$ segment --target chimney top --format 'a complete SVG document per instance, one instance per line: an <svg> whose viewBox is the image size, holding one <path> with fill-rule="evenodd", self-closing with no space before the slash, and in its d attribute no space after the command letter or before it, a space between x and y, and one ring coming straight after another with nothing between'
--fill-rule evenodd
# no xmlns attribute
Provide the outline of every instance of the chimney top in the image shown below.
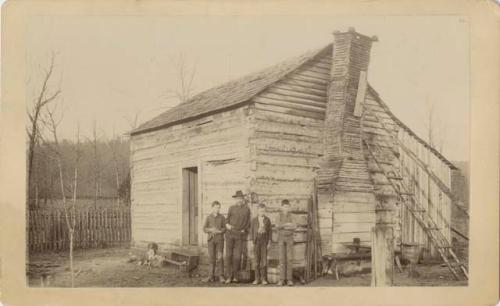
<svg viewBox="0 0 500 306"><path fill-rule="evenodd" d="M334 35L350 33L348 34L355 34L361 36L362 36L369 39L373 42L377 42L378 41L378 37L374 35L374 36L369 37L365 35L361 34L358 31L357 33L354 27L348 27L348 31L346 32L340 32L339 30L335 30L333 33Z"/></svg>

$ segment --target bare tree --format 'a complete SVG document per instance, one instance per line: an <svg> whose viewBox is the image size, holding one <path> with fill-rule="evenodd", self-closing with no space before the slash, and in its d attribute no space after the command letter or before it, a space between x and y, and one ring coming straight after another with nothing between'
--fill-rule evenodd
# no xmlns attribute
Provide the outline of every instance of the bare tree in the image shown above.
<svg viewBox="0 0 500 306"><path fill-rule="evenodd" d="M33 175L33 166L35 155L35 151L40 139L41 131L40 121L44 108L58 97L61 92L60 88L50 95L49 93L48 84L53 74L54 69L55 53L52 53L49 65L45 71L40 91L39 92L31 107L32 108L27 108L27 115L29 119L29 126L27 127L28 145L28 167L27 184L28 200L29 198L29 191L32 183ZM36 188L36 193L38 193L38 188Z"/></svg>
<svg viewBox="0 0 500 306"><path fill-rule="evenodd" d="M68 216L68 209L66 205L64 205L66 223L68 228L70 241L69 245L70 249L70 260L71 282L71 286L74 287L74 275L73 255L74 237L76 218L76 210L77 192L78 172L78 168L81 157L80 144L80 138L79 127L78 125L76 135L75 158L74 167L73 182L72 186L73 192L72 204L71 209L71 217Z"/></svg>
<svg viewBox="0 0 500 306"><path fill-rule="evenodd" d="M175 60L174 69L175 76L178 82L176 89L167 90L163 97L170 99L174 99L180 103L183 103L189 100L192 96L195 90L194 83L196 72L196 62L190 65L186 56L184 53L180 53Z"/></svg>
<svg viewBox="0 0 500 306"><path fill-rule="evenodd" d="M98 149L97 130L96 125L96 121L94 118L93 125L93 136L92 140L93 148L93 165L94 193L94 206L97 207L97 202L100 195L100 178L101 174L100 161Z"/></svg>
<svg viewBox="0 0 500 306"><path fill-rule="evenodd" d="M119 165L119 159L120 155L119 153L119 149L121 142L120 138L113 132L113 136L111 140L108 141L108 145L110 149L111 155L111 161L113 164L114 171L115 175L115 179L117 196L117 204L120 205L120 197L119 193L121 180L121 173Z"/></svg>
<svg viewBox="0 0 500 306"><path fill-rule="evenodd" d="M133 116L123 116L123 117L127 122L131 130L135 130L138 126L140 116L141 112L142 111L136 111Z"/></svg>
<svg viewBox="0 0 500 306"><path fill-rule="evenodd" d="M72 199L69 203L66 193L66 181L64 173L65 167L62 156L62 153L57 132L57 128L62 120L62 113L61 118L57 119L55 114L57 105L53 108L47 108L45 119L43 121L52 136L52 143L47 142L47 143L51 150L53 158L56 162L59 174L59 180L60 188L64 211L65 220L69 235L69 255L71 279L71 287L74 287L74 267L73 254L74 236L76 220L76 206L77 192L78 172L78 168L81 157L80 144L80 139L79 126L78 126L76 135L75 158L71 187Z"/></svg>
<svg viewBox="0 0 500 306"><path fill-rule="evenodd" d="M438 124L436 113L436 104L427 97L426 100L426 121L428 137L428 144L433 148L439 152L443 153L445 143L446 135L444 128Z"/></svg>

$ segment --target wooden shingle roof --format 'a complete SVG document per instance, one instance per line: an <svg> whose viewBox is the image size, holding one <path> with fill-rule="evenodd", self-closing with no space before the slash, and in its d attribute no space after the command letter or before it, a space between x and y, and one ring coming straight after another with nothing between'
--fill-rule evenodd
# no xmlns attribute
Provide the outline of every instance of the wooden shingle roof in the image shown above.
<svg viewBox="0 0 500 306"><path fill-rule="evenodd" d="M256 95L264 90L287 75L318 56L331 49L331 44L319 49L313 50L301 55L257 72L199 93L189 100L180 104L144 123L130 133L135 135L177 124L211 114L233 108L238 107L247 102Z"/></svg>
<svg viewBox="0 0 500 306"><path fill-rule="evenodd" d="M331 53L332 43L325 47L307 52L303 54L267 68L202 92L196 95L186 102L182 103L144 123L130 133L132 135L136 135L164 128L220 112L239 107L250 102L251 99L282 79L286 76L302 67L305 64L327 53ZM441 154L430 146L392 113L389 108L373 88L369 85L368 89L379 103L384 110L394 121L398 126L408 132L452 169L458 169L452 163Z"/></svg>

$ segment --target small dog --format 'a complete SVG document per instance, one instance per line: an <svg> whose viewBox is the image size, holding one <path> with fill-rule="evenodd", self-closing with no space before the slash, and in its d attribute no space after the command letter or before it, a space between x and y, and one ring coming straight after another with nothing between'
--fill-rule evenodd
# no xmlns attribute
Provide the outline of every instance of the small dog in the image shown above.
<svg viewBox="0 0 500 306"><path fill-rule="evenodd" d="M156 265L157 262L161 261L161 256L157 255L158 247L159 246L155 243L153 242L148 244L146 253L138 263L138 265L145 265L149 266Z"/></svg>

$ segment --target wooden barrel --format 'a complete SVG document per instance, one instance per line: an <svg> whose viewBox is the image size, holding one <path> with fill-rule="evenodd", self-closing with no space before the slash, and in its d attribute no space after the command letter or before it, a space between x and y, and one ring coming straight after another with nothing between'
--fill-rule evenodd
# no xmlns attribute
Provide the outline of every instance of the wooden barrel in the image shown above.
<svg viewBox="0 0 500 306"><path fill-rule="evenodd" d="M414 264L418 263L421 251L421 246L418 244L414 244L408 243L410 244L402 244L402 256L408 260L413 264Z"/></svg>
<svg viewBox="0 0 500 306"><path fill-rule="evenodd" d="M269 266L267 269L267 279L269 283L274 284L278 283L280 277L279 272L279 267L275 267Z"/></svg>

